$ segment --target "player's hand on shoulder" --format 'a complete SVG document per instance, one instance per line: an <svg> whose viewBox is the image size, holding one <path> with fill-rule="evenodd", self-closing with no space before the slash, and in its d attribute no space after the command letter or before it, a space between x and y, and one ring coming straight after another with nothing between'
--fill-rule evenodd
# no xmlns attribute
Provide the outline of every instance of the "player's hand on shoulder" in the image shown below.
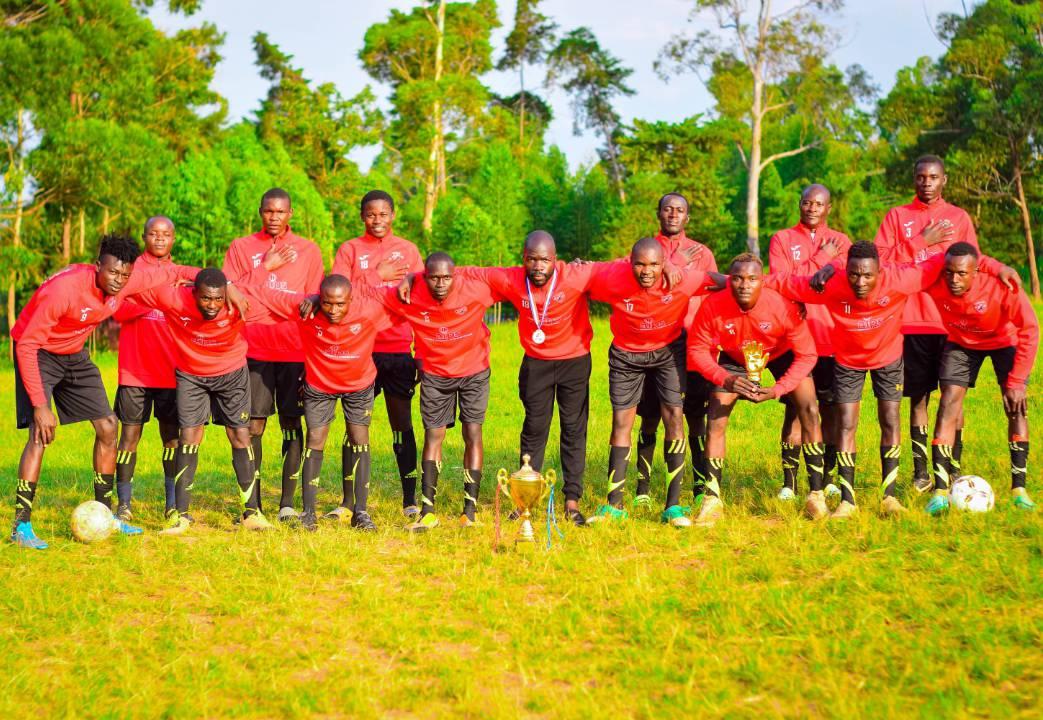
<svg viewBox="0 0 1043 720"><path fill-rule="evenodd" d="M229 306L243 318L245 319L249 310L250 306L248 298L232 283L228 283L226 287L226 299Z"/></svg>
<svg viewBox="0 0 1043 720"><path fill-rule="evenodd" d="M1015 269L1005 265L998 272L997 277L1010 291L1015 293L1019 292L1023 289L1022 280L1019 273Z"/></svg>
<svg viewBox="0 0 1043 720"><path fill-rule="evenodd" d="M586 265L593 264L594 261L584 259L576 257L568 264L575 265Z"/></svg>
<svg viewBox="0 0 1043 720"><path fill-rule="evenodd" d="M305 297L301 302L298 309L301 318L305 320L313 318L318 307L319 303L319 295L314 294Z"/></svg>
<svg viewBox="0 0 1043 720"><path fill-rule="evenodd" d="M411 292L413 283L415 279L415 273L407 273L402 279L396 289L396 294L400 302L407 305L411 304Z"/></svg>
<svg viewBox="0 0 1043 720"><path fill-rule="evenodd" d="M826 285L835 273L835 266L827 264L813 274L810 281L810 285L813 290L818 293L822 293Z"/></svg>

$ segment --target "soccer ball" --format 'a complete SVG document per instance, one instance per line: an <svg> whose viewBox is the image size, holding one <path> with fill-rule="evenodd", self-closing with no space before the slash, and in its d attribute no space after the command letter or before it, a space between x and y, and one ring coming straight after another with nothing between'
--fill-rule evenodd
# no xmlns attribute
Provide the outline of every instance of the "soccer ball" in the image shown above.
<svg viewBox="0 0 1043 720"><path fill-rule="evenodd" d="M950 491L951 504L957 509L972 512L987 512L993 509L995 502L994 492L988 482L976 475L964 475L955 480Z"/></svg>
<svg viewBox="0 0 1043 720"><path fill-rule="evenodd" d="M74 538L82 543L89 544L102 541L108 538L115 529L116 522L111 510L103 504L97 501L91 500L82 503L75 508L71 517L71 528Z"/></svg>

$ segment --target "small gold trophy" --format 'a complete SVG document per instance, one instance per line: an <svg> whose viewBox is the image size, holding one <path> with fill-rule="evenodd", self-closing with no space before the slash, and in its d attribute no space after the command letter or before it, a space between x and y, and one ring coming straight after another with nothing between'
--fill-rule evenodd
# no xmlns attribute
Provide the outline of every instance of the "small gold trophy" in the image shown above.
<svg viewBox="0 0 1043 720"><path fill-rule="evenodd" d="M762 373L767 364L770 357L770 353L765 353L763 345L759 342L754 340L750 340L743 343L741 347L745 360L745 365L747 372L747 378L757 386L761 386Z"/></svg>
<svg viewBox="0 0 1043 720"><path fill-rule="evenodd" d="M530 455L523 455L523 466L511 475L503 467L497 472L498 487L510 498L521 513L521 524L515 543L517 550L534 547L535 535L531 519L531 512L547 495L551 488L556 482L556 472L550 468L544 475L532 468L529 463Z"/></svg>

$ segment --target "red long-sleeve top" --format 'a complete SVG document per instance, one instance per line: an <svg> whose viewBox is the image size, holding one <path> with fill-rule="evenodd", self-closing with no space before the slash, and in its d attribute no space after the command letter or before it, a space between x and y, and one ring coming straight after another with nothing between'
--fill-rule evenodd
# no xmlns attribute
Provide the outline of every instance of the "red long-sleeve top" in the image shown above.
<svg viewBox="0 0 1043 720"><path fill-rule="evenodd" d="M118 365L118 381L120 385L138 387L172 389L176 387L174 372L174 342L163 312L128 300L118 308L112 317L121 325L119 342ZM144 252L135 263L136 267L173 264L171 258L158 259Z"/></svg>

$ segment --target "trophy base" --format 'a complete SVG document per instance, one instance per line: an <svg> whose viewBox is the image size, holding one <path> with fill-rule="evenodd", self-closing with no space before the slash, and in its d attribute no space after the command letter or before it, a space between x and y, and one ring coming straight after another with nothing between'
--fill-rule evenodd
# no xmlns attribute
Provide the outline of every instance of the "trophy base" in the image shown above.
<svg viewBox="0 0 1043 720"><path fill-rule="evenodd" d="M529 518L523 515L520 529L515 541L515 549L521 552L531 552L535 547L536 538L533 526Z"/></svg>

